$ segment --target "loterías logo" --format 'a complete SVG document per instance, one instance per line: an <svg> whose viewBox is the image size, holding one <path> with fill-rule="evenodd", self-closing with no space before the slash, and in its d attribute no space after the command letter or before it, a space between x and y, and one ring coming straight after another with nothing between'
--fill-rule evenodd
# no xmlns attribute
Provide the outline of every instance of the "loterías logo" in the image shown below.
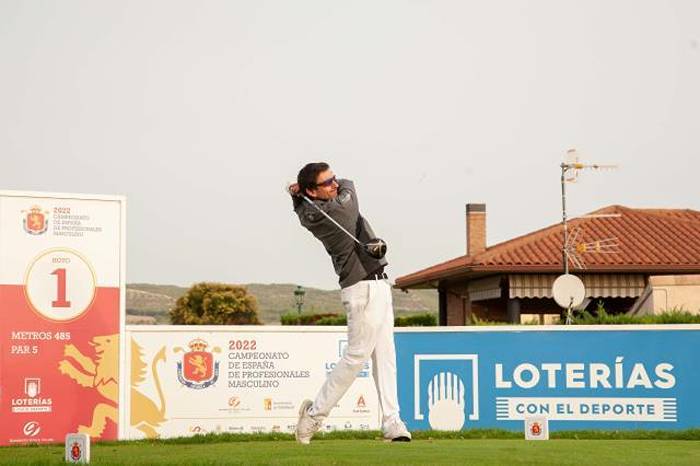
<svg viewBox="0 0 700 466"><path fill-rule="evenodd" d="M25 394L30 398L35 398L40 392L40 386L41 378L25 378Z"/></svg>
<svg viewBox="0 0 700 466"><path fill-rule="evenodd" d="M425 420L425 408L427 408L428 420L430 427L435 430L459 431L463 428L467 419L474 421L479 420L478 367L478 354L415 354L414 359L414 420Z"/></svg>
<svg viewBox="0 0 700 466"><path fill-rule="evenodd" d="M41 207L35 205L30 208L30 211L22 211L23 214L26 214L23 219L23 225L25 232L31 235L40 235L46 232L48 228L48 221L47 217L48 213L47 211L42 211Z"/></svg>

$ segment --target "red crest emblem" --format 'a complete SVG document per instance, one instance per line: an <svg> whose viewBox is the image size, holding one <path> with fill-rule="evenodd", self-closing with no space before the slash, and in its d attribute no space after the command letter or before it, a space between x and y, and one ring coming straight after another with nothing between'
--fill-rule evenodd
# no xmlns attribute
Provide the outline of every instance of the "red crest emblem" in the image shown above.
<svg viewBox="0 0 700 466"><path fill-rule="evenodd" d="M203 351L192 351L184 354L184 376L187 380L198 383L210 379L213 374L213 356L211 353Z"/></svg>
<svg viewBox="0 0 700 466"><path fill-rule="evenodd" d="M540 435L542 431L540 426L539 423L535 422L536 423L533 423L531 427L531 431L532 435Z"/></svg>
<svg viewBox="0 0 700 466"><path fill-rule="evenodd" d="M73 443L70 451L71 457L73 461L76 461L80 459L82 455L80 445L76 442L74 443Z"/></svg>
<svg viewBox="0 0 700 466"><path fill-rule="evenodd" d="M199 389L206 388L217 381L219 374L219 362L214 360L214 352L221 352L218 347L213 348L213 352L209 351L205 351L209 345L206 341L198 338L192 341L188 344L190 351L184 353L182 361L177 363L178 375L178 380L184 385L190 388ZM183 349L178 347L175 351L183 351Z"/></svg>
<svg viewBox="0 0 700 466"><path fill-rule="evenodd" d="M34 235L39 235L45 232L48 228L48 222L46 218L45 212L43 212L39 206L32 206L23 220L24 229L28 233Z"/></svg>

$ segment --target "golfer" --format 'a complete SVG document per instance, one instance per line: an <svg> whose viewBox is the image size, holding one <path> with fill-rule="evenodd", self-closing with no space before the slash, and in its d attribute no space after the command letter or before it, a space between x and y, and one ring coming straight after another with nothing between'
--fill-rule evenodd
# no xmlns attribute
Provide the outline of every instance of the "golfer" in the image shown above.
<svg viewBox="0 0 700 466"><path fill-rule="evenodd" d="M287 188L293 197L293 207L302 225L321 241L331 257L335 272L339 277L342 303L347 315L348 344L342 357L321 388L314 401L305 400L300 407L295 439L303 444L308 444L313 436L322 426L324 420L342 397L371 356L373 375L382 414L382 429L384 438L393 441L411 441L411 435L400 418L397 395L396 360L393 332L394 315L392 305L391 287L384 269L388 263L383 256L385 249L378 254L362 247L376 239L369 223L360 215L357 195L352 180L337 179L327 163L308 163L298 172L297 182ZM327 215L346 230L345 232L325 215Z"/></svg>

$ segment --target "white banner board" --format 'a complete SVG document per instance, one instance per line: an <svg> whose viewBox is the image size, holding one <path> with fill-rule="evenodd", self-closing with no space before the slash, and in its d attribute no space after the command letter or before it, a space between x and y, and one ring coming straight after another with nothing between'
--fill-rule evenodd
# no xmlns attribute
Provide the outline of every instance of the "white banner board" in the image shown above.
<svg viewBox="0 0 700 466"><path fill-rule="evenodd" d="M299 406L305 398L313 399L330 371L338 361L347 342L345 327L290 327L234 326L127 326L127 374L129 378L125 396L128 415L124 438L131 439L160 437L164 438L214 432L246 433L257 432L294 432ZM379 412L376 392L369 362L326 421L323 430L379 430Z"/></svg>

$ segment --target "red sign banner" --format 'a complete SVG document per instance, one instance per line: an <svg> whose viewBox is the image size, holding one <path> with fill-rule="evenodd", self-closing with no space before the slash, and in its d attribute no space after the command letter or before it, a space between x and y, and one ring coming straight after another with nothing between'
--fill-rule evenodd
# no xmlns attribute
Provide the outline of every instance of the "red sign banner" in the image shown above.
<svg viewBox="0 0 700 466"><path fill-rule="evenodd" d="M125 200L117 197L79 196L7 192L0 191L0 414L3 420L0 424L0 444L62 442L67 433L85 433L95 440L117 439L119 430L121 332L124 318L124 228Z"/></svg>

